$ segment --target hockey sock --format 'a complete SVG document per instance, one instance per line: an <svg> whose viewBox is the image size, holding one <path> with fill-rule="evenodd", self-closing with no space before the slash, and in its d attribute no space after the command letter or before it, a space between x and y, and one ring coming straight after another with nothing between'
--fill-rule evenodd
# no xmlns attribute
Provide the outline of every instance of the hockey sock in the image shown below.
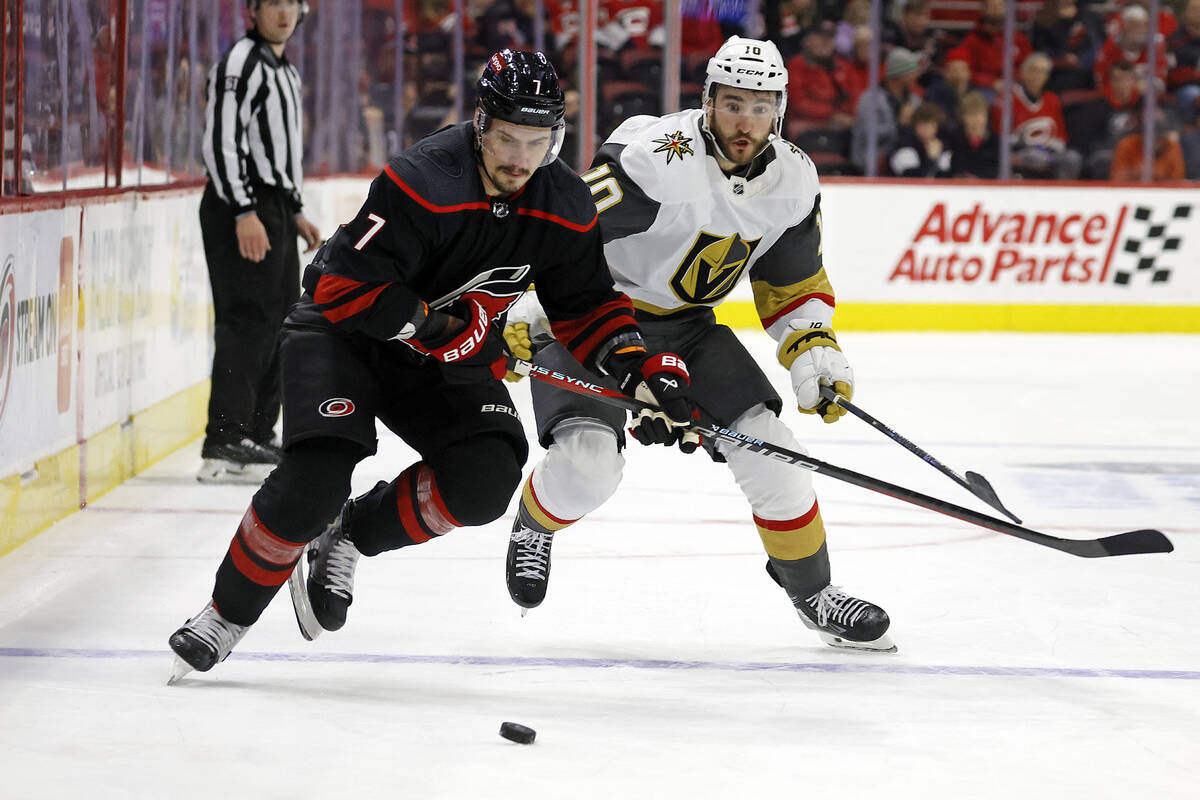
<svg viewBox="0 0 1200 800"><path fill-rule="evenodd" d="M339 510L349 492L351 472L363 455L363 447L350 442L328 439L316 439L299 443L285 451L281 462L256 493L240 524L217 571L213 594L214 603L224 619L239 625L251 625L257 620L281 586L288 578L306 544L318 535Z"/></svg>
<svg viewBox="0 0 1200 800"><path fill-rule="evenodd" d="M408 468L390 484L380 486L356 501L351 528L353 542L363 555L372 556L382 552L425 542L459 527L485 524L498 518L504 513L520 479L521 465L513 448L505 438L485 436L453 445Z"/></svg>
<svg viewBox="0 0 1200 800"><path fill-rule="evenodd" d="M579 520L566 520L556 517L548 512L539 501L533 483L532 473L524 485L518 515L518 526L543 533L552 533L562 529Z"/></svg>
<svg viewBox="0 0 1200 800"><path fill-rule="evenodd" d="M799 517L788 520L767 520L755 515L754 519L776 579L794 599L798 596L806 597L826 586L830 580L830 569L824 528L818 505L815 501L809 511Z"/></svg>

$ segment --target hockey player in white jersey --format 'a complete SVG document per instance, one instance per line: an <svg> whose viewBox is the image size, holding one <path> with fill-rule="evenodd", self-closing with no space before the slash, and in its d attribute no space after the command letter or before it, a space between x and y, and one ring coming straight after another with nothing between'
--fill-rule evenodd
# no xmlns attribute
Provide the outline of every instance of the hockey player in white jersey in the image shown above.
<svg viewBox="0 0 1200 800"><path fill-rule="evenodd" d="M854 375L832 332L834 296L822 262L820 188L813 161L779 135L786 102L787 71L774 43L734 36L708 62L702 108L657 117L639 116L627 120L608 138L585 175L599 212L606 257L617 288L631 297L648 346L681 354L690 366L692 399L712 417L742 432L803 453L803 448L778 416L783 403L762 371L729 328L716 323L713 309L747 276L764 330L778 342L778 361L790 373L798 409L833 423L845 410L820 398L820 384L850 398ZM546 596L553 536L603 504L616 490L623 468L625 413L535 382L532 387L540 443L548 450L525 484L508 551L507 584L512 600L526 609L538 606ZM804 623L832 646L891 651L890 620L884 610L832 586L825 531L809 471L742 450L704 443L714 459L726 463L747 500L768 557L767 572L785 590ZM545 366L579 374L581 370L561 345L538 335L537 313L520 323L511 314L506 336L514 352ZM631 431L641 441L677 445L687 453L698 446L693 434L684 434L663 414L635 417Z"/></svg>

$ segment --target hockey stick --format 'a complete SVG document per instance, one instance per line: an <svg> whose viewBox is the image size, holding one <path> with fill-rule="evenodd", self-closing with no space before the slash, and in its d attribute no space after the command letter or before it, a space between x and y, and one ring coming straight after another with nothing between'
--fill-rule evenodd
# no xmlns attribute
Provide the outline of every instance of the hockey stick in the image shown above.
<svg viewBox="0 0 1200 800"><path fill-rule="evenodd" d="M895 441L986 503L1018 524L1022 521L1003 506L991 485L982 475L968 470L964 478L905 437L835 392L831 387L823 384L820 388L820 395L830 403L839 405L860 419L866 422L889 438Z"/></svg>
<svg viewBox="0 0 1200 800"><path fill-rule="evenodd" d="M698 420L687 428L700 435L783 462L788 463L988 529L1080 557L1089 558L1174 551L1173 545L1161 531L1150 529L1137 530L1091 540L1064 539L1035 531L959 506L765 442L722 426L698 409ZM655 406L635 399L595 383L510 356L507 367L512 371L607 404L634 411L655 410Z"/></svg>

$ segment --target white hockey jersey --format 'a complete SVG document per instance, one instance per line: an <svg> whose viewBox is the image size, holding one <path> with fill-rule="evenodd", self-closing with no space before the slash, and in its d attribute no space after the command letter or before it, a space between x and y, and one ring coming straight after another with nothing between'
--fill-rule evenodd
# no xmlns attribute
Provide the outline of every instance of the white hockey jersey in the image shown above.
<svg viewBox="0 0 1200 800"><path fill-rule="evenodd" d="M776 138L744 174L726 176L720 169L701 130L702 110L694 109L660 117L640 116L627 120L610 136L583 177L591 188L600 216L606 258L618 289L629 295L639 311L659 316L699 306L716 307L747 275L751 279L756 306L765 329L778 341L792 318L830 325L835 300L822 264L819 180L813 162L796 146Z"/></svg>

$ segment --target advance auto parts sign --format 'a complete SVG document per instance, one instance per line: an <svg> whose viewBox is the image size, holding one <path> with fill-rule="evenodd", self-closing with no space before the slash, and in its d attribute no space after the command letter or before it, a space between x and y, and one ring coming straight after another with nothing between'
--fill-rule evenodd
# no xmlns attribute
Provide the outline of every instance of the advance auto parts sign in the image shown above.
<svg viewBox="0 0 1200 800"><path fill-rule="evenodd" d="M905 185L876 188L869 204L878 208L882 195L890 195L887 211L879 209L882 235L854 241L853 250L838 246L835 258L839 261L856 252L866 256L873 277L869 281L854 280L854 300L1062 304L1200 304L1200 211L1185 191L1060 187L917 187ZM826 213L827 251L844 243L832 237L844 227L845 219L832 228L830 219L844 207L857 207L858 197L844 204L839 192L836 206L830 201ZM841 299L851 299L842 269L830 273Z"/></svg>

